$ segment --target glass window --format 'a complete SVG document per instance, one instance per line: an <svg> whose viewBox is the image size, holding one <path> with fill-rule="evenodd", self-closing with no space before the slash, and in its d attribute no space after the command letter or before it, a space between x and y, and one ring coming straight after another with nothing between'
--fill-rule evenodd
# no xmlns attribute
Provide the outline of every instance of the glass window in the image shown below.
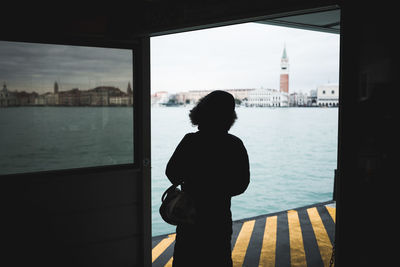
<svg viewBox="0 0 400 267"><path fill-rule="evenodd" d="M0 175L6 174L98 166L133 163L133 52L129 49L121 49L12 42L0 41L0 148Z"/></svg>

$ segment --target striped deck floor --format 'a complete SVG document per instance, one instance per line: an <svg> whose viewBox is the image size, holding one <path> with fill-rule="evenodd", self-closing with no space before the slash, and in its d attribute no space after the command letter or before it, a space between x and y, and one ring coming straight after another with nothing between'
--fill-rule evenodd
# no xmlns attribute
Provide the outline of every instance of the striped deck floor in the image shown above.
<svg viewBox="0 0 400 267"><path fill-rule="evenodd" d="M336 210L334 202L329 202L271 214L260 216L233 222L232 247L232 252L233 266L314 266L329 266L334 239ZM172 258L175 240L175 234L153 237L152 243L153 247L152 252L152 256L153 266L172 266Z"/></svg>

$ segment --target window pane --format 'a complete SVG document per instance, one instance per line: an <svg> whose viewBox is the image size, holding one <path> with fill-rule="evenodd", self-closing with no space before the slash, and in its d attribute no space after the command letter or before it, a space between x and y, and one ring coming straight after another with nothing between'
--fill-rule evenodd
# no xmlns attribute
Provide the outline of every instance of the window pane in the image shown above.
<svg viewBox="0 0 400 267"><path fill-rule="evenodd" d="M125 49L103 48L25 43L0 41L0 111L0 175L4 174L87 167L105 165L133 163L133 50Z"/></svg>

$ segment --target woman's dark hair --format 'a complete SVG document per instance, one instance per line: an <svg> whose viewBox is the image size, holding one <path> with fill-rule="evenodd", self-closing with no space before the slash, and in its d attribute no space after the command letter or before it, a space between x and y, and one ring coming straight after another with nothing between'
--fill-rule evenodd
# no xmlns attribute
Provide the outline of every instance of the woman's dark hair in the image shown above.
<svg viewBox="0 0 400 267"><path fill-rule="evenodd" d="M205 129L208 130L217 130L228 131L234 123L237 118L235 110L235 101L233 97L230 93L223 91L214 91L199 100L198 104L191 110L189 116L192 124L198 126L199 130Z"/></svg>

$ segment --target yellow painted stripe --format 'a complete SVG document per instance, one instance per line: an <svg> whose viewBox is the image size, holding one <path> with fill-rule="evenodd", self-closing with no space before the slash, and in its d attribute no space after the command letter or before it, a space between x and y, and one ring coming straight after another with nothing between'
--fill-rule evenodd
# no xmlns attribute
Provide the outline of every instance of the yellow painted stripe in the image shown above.
<svg viewBox="0 0 400 267"><path fill-rule="evenodd" d="M171 257L171 259L163 266L166 267L172 267L173 257Z"/></svg>
<svg viewBox="0 0 400 267"><path fill-rule="evenodd" d="M243 264L247 249L248 245L250 241L251 235L253 231L255 220L250 220L252 221L245 221L243 225L237 239L236 243L232 252L232 256L233 266L242 266Z"/></svg>
<svg viewBox="0 0 400 267"><path fill-rule="evenodd" d="M154 262L174 241L176 236L176 234L171 234L166 238L164 239L152 249L152 262Z"/></svg>
<svg viewBox="0 0 400 267"><path fill-rule="evenodd" d="M327 206L326 207L326 208L328 211L334 222L336 222L336 208L331 207Z"/></svg>
<svg viewBox="0 0 400 267"><path fill-rule="evenodd" d="M260 256L259 267L275 267L275 259L277 228L277 216L266 217L265 231L264 232L262 247Z"/></svg>
<svg viewBox="0 0 400 267"><path fill-rule="evenodd" d="M318 212L316 208L314 207L315 208L311 208L307 209L308 214L314 231L321 256L322 259L324 263L324 267L329 266L329 262L331 257L332 249L332 245L330 241L329 237L321 219Z"/></svg>
<svg viewBox="0 0 400 267"><path fill-rule="evenodd" d="M306 258L304 248L302 233L298 215L297 211L293 210L287 211L288 219L289 234L290 244L291 267L292 266L307 266Z"/></svg>

